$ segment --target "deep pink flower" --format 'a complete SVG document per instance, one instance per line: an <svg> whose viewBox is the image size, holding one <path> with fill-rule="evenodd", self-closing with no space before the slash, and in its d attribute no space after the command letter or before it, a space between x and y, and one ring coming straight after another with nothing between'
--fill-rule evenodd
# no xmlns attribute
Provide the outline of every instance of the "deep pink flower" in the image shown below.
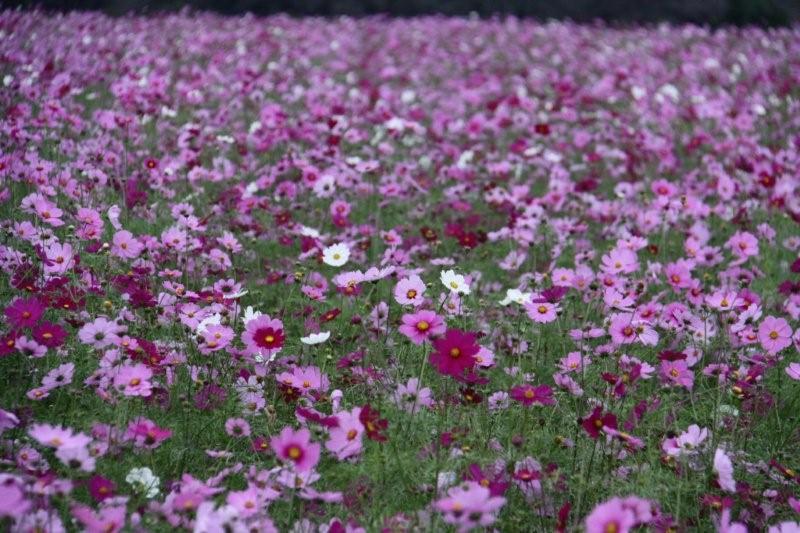
<svg viewBox="0 0 800 533"><path fill-rule="evenodd" d="M410 339L413 343L419 345L425 341L442 334L446 331L446 326L443 319L434 312L426 310L422 310L411 314L404 314L402 317L402 323L397 330Z"/></svg>
<svg viewBox="0 0 800 533"><path fill-rule="evenodd" d="M466 371L471 370L476 364L475 356L480 348L476 341L476 335L456 329L448 329L443 337L433 341L433 346L436 351L431 354L429 360L441 374L457 377L462 377Z"/></svg>
<svg viewBox="0 0 800 533"><path fill-rule="evenodd" d="M319 460L321 447L319 444L311 442L311 434L309 430L304 428L296 431L288 426L283 429L279 435L271 438L270 443L272 449L278 458L287 463L291 463L298 472L306 472L311 470L315 467Z"/></svg>
<svg viewBox="0 0 800 533"><path fill-rule="evenodd" d="M510 394L511 398L521 403L526 407L536 403L542 405L553 405L555 402L552 390L548 385L540 385L535 387L529 384L522 384L511 389Z"/></svg>

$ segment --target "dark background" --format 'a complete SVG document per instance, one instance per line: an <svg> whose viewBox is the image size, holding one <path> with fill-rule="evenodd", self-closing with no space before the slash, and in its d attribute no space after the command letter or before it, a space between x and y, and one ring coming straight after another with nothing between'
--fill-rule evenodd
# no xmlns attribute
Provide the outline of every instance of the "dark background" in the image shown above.
<svg viewBox="0 0 800 533"><path fill-rule="evenodd" d="M225 14L238 14L249 12L256 14L288 13L295 15L320 15L324 16L384 14L404 16L438 13L448 15L465 15L473 12L483 16L508 14L522 17L568 19L583 22L599 20L615 23L687 22L713 25L758 25L775 26L791 24L800 20L800 0L163 0L19 0L4 4L55 10L101 10L114 15L132 12L143 13L178 10L186 6L192 9L216 11Z"/></svg>

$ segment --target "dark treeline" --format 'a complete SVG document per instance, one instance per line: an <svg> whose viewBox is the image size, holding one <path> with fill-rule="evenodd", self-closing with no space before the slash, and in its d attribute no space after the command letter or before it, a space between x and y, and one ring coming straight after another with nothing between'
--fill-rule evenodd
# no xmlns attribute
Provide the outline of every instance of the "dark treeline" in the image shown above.
<svg viewBox="0 0 800 533"><path fill-rule="evenodd" d="M114 15L129 13L147 13L178 10L188 6L192 9L214 11L225 14L252 13L262 15L277 13L286 13L294 15L319 15L323 16L384 14L400 16L410 16L426 14L463 15L475 13L481 16L506 15L544 19L569 19L581 22L601 20L616 23L652 23L662 21L720 25L759 25L774 26L790 24L800 20L800 0L187 0L21 0L9 4L53 10L101 10Z"/></svg>

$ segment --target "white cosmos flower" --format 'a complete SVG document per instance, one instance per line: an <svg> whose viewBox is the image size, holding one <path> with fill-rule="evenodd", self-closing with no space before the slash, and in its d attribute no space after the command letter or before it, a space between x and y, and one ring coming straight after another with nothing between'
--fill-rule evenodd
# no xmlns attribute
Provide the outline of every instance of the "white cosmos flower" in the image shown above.
<svg viewBox="0 0 800 533"><path fill-rule="evenodd" d="M205 318L197 325L196 330L197 333L203 333L209 325L220 325L222 317L218 312Z"/></svg>
<svg viewBox="0 0 800 533"><path fill-rule="evenodd" d="M313 228L312 228L305 226L301 226L299 229L302 236L317 238L321 235L319 231Z"/></svg>
<svg viewBox="0 0 800 533"><path fill-rule="evenodd" d="M133 485L136 490L142 491L147 498L151 499L157 496L160 492L160 479L156 476L154 474L150 468L146 467L132 468L125 478L127 483Z"/></svg>
<svg viewBox="0 0 800 533"><path fill-rule="evenodd" d="M336 267L344 266L349 259L350 251L346 244L338 243L328 247L323 250L323 262L328 265Z"/></svg>
<svg viewBox="0 0 800 533"><path fill-rule="evenodd" d="M249 291L243 289L236 293L228 294L223 295L223 299L235 299L243 296L247 294L248 294Z"/></svg>
<svg viewBox="0 0 800 533"><path fill-rule="evenodd" d="M251 321L261 316L263 314L259 311L255 310L252 306L248 306L245 310L242 320L245 325Z"/></svg>
<svg viewBox="0 0 800 533"><path fill-rule="evenodd" d="M464 294L470 294L470 288L467 284L463 275L457 274L452 270L448 270L441 273L441 282L449 291Z"/></svg>
<svg viewBox="0 0 800 533"><path fill-rule="evenodd" d="M309 345L314 345L322 343L329 339L331 333L329 330L324 332L314 333L304 337L300 339L302 343Z"/></svg>
<svg viewBox="0 0 800 533"><path fill-rule="evenodd" d="M528 292L526 293L521 291L517 289L508 289L505 298L499 302L502 306L507 306L512 303L516 303L522 305L529 301L532 294Z"/></svg>

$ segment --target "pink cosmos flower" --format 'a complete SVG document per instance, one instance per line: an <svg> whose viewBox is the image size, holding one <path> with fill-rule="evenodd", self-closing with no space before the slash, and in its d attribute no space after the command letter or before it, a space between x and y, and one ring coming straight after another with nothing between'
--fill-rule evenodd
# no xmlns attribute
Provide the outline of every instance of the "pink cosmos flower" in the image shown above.
<svg viewBox="0 0 800 533"><path fill-rule="evenodd" d="M125 438L133 441L136 446L154 450L166 440L172 436L172 431L168 429L160 427L152 421L145 418L141 417L129 423L125 434Z"/></svg>
<svg viewBox="0 0 800 533"><path fill-rule="evenodd" d="M611 323L609 327L609 332L612 338L612 342L617 345L628 344L638 341L645 345L653 346L658 343L659 335L651 325L644 321L635 319L633 313L618 313L611 316Z"/></svg>
<svg viewBox="0 0 800 533"><path fill-rule="evenodd" d="M22 488L12 483L0 484L0 518L9 518L16 519L21 517L27 513L31 506L31 502L26 499Z"/></svg>
<svg viewBox="0 0 800 533"><path fill-rule="evenodd" d="M437 510L443 513L445 523L456 525L459 532L465 532L478 527L485 527L494 523L496 519L496 514L506 501L502 496L492 496L489 489L474 481L466 481L449 489L446 497L436 501L434 505Z"/></svg>
<svg viewBox="0 0 800 533"><path fill-rule="evenodd" d="M75 368L75 364L70 362L71 363L65 363L52 370L45 375L42 381L42 386L50 390L70 384L73 378Z"/></svg>
<svg viewBox="0 0 800 533"><path fill-rule="evenodd" d="M800 381L800 363L792 362L786 367L785 371L791 379Z"/></svg>
<svg viewBox="0 0 800 533"><path fill-rule="evenodd" d="M224 349L233 339L235 334L232 328L221 325L207 325L200 334L203 340L199 347L200 352L206 354Z"/></svg>
<svg viewBox="0 0 800 533"><path fill-rule="evenodd" d="M792 344L792 330L788 323L785 319L771 316L767 316L761 322L758 329L758 338L762 347L769 353L774 355Z"/></svg>
<svg viewBox="0 0 800 533"><path fill-rule="evenodd" d="M119 335L125 332L127 328L119 325L116 321L112 321L102 316L97 318L92 322L87 323L78 331L78 337L82 343L89 345L97 349L102 349L108 346L119 342Z"/></svg>
<svg viewBox="0 0 800 533"><path fill-rule="evenodd" d="M226 498L226 502L242 517L246 518L257 514L261 512L268 502L261 491L255 485L251 485L247 489L239 491L233 491L229 492Z"/></svg>
<svg viewBox="0 0 800 533"><path fill-rule="evenodd" d="M675 289L685 289L690 287L693 281L689 264L685 261L679 261L674 263L670 263L665 266L664 273L669 284Z"/></svg>
<svg viewBox="0 0 800 533"><path fill-rule="evenodd" d="M339 423L337 427L333 427L328 430L329 438L325 445L326 449L336 456L337 460L343 460L361 453L363 445L362 440L365 429L359 419L361 408L356 406L351 412L345 411L340 411L335 415Z"/></svg>
<svg viewBox="0 0 800 533"><path fill-rule="evenodd" d="M272 449L278 458L285 462L292 464L297 472L306 472L310 471L315 467L319 460L321 447L319 444L311 442L311 434L309 430L304 428L296 431L288 426L283 429L279 435L271 438L270 443Z"/></svg>
<svg viewBox="0 0 800 533"><path fill-rule="evenodd" d="M93 472L95 469L96 458L86 446L65 446L58 447L55 454L58 459L65 465L71 468L79 469L85 472Z"/></svg>
<svg viewBox="0 0 800 533"><path fill-rule="evenodd" d="M121 367L114 378L114 386L122 392L126 396L136 396L147 397L151 395L152 387L152 383L149 381L152 377L152 371L144 364L128 364Z"/></svg>
<svg viewBox="0 0 800 533"><path fill-rule="evenodd" d="M60 426L54 426L47 424L33 424L27 433L35 440L41 444L47 446L57 449L63 447L71 448L76 447L84 447L91 442L91 438L82 433L74 433L71 429Z"/></svg>
<svg viewBox="0 0 800 533"><path fill-rule="evenodd" d="M14 413L1 409L0 410L0 435L6 430L15 427L19 424L19 419Z"/></svg>
<svg viewBox="0 0 800 533"><path fill-rule="evenodd" d="M45 253L44 270L47 274L56 275L63 274L72 268L75 264L73 247L69 243L63 244L56 242L46 248Z"/></svg>
<svg viewBox="0 0 800 533"><path fill-rule="evenodd" d="M136 259L140 254L144 248L144 245L134 237L132 233L126 230L122 230L115 233L112 240L111 253L118 257L125 259Z"/></svg>
<svg viewBox="0 0 800 533"><path fill-rule="evenodd" d="M582 356L580 352L571 352L559 361L559 369L564 372L573 372L582 370L586 366L591 365L591 359L587 356Z"/></svg>
<svg viewBox="0 0 800 533"><path fill-rule="evenodd" d="M58 227L63 225L64 223L61 217L63 215L63 211L57 207L54 203L45 198L39 197L34 202L33 207L37 215L46 223L53 227Z"/></svg>
<svg viewBox="0 0 800 533"><path fill-rule="evenodd" d="M124 527L126 519L126 507L123 505L102 507L96 512L84 505L75 505L72 509L72 515L84 526L86 533L117 533Z"/></svg>
<svg viewBox="0 0 800 533"><path fill-rule="evenodd" d="M718 448L717 448L714 455L713 468L718 476L718 483L723 490L733 493L736 493L736 484L733 475L733 468L732 461L724 451Z"/></svg>
<svg viewBox="0 0 800 533"><path fill-rule="evenodd" d="M433 311L422 310L411 314L404 314L402 317L402 324L398 327L398 331L404 335L415 344L420 345L425 341L438 336L444 334L446 327L444 320Z"/></svg>
<svg viewBox="0 0 800 533"><path fill-rule="evenodd" d="M426 286L419 276L414 275L407 278L401 279L395 287L394 292L395 299L399 304L417 306L421 305L424 301L423 295L426 289Z"/></svg>
<svg viewBox="0 0 800 533"><path fill-rule="evenodd" d="M558 311L559 309L557 305L546 301L541 301L537 300L536 302L528 302L523 305L529 318L535 322L540 323L548 323L556 320Z"/></svg>
<svg viewBox="0 0 800 533"><path fill-rule="evenodd" d="M660 374L664 383L672 385L682 386L689 390L693 389L694 375L685 360L680 360L672 361L666 360L661 362L660 367Z"/></svg>
<svg viewBox="0 0 800 533"><path fill-rule="evenodd" d="M605 273L612 274L627 274L635 272L639 269L639 265L637 256L635 252L627 248L622 248L618 247L613 249L608 253L602 256L602 269Z"/></svg>
<svg viewBox="0 0 800 533"><path fill-rule="evenodd" d="M669 439L661 447L667 455L677 457L695 452L706 439L708 436L708 429L702 428L695 424L691 424L682 434L675 438Z"/></svg>
<svg viewBox="0 0 800 533"><path fill-rule="evenodd" d="M726 243L726 247L730 249L733 254L743 261L750 257L759 255L759 245L758 240L755 236L748 232L737 231Z"/></svg>
<svg viewBox="0 0 800 533"><path fill-rule="evenodd" d="M420 388L419 378L412 378L405 384L399 384L392 396L393 403L399 408L410 414L417 412L423 407L427 408L433 405L432 393L430 388Z"/></svg>
<svg viewBox="0 0 800 533"><path fill-rule="evenodd" d="M291 372L283 372L276 377L279 383L292 387L307 396L311 396L312 392L324 392L328 390L330 383L328 376L315 366L307 367L294 367Z"/></svg>
<svg viewBox="0 0 800 533"><path fill-rule="evenodd" d="M515 463L512 478L513 482L529 502L542 494L542 485L541 481L542 473L542 467L540 462L529 456Z"/></svg>
<svg viewBox="0 0 800 533"><path fill-rule="evenodd" d="M613 498L596 506L587 517L585 523L586 533L628 533L637 523L636 516L633 510L624 504L623 500L619 498Z"/></svg>
<svg viewBox="0 0 800 533"><path fill-rule="evenodd" d="M249 424L245 419L239 418L229 418L225 424L226 433L230 436L237 437L248 437L251 433L251 428Z"/></svg>
<svg viewBox="0 0 800 533"><path fill-rule="evenodd" d="M242 342L246 345L247 353L254 355L260 355L266 358L270 358L279 352L283 346L285 338L284 331L284 327L282 321L278 319L272 319L269 315L263 314L246 323L244 332L241 334Z"/></svg>

